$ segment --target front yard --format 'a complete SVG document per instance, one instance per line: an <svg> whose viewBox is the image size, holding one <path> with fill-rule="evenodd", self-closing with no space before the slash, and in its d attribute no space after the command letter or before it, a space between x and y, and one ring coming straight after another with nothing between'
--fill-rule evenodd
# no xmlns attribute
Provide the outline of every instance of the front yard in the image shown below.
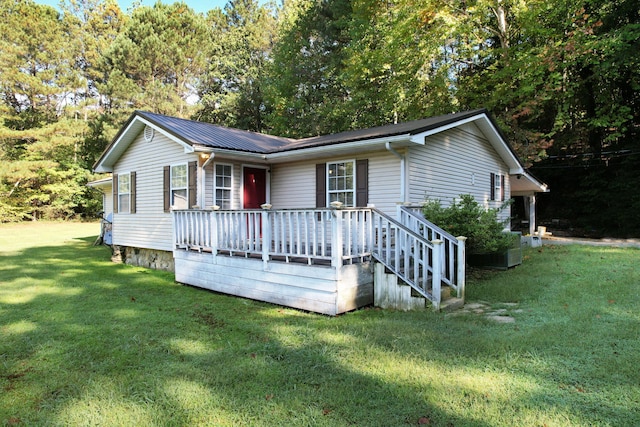
<svg viewBox="0 0 640 427"><path fill-rule="evenodd" d="M640 426L640 377L637 366L640 342L640 250L581 246L546 246L525 251L524 265L505 272L471 272L468 277L467 302L477 309L448 314L428 312L406 313L369 308L332 318L209 292L174 283L172 274L111 263L109 248L92 246L100 227L96 224L64 223L0 225L0 425L123 425L168 426L197 425L396 426L413 425L450 426Z"/></svg>

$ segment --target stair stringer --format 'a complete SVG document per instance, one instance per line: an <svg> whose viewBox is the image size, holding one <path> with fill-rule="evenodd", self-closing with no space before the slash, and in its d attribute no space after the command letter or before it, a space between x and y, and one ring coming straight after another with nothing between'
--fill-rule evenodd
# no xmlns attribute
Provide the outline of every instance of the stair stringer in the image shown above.
<svg viewBox="0 0 640 427"><path fill-rule="evenodd" d="M387 273L384 265L380 262L376 262L374 268L374 305L384 309L395 309L405 311L418 310L422 310L426 309L428 300L421 296L417 297L412 295L412 287L398 280L398 276L393 273Z"/></svg>

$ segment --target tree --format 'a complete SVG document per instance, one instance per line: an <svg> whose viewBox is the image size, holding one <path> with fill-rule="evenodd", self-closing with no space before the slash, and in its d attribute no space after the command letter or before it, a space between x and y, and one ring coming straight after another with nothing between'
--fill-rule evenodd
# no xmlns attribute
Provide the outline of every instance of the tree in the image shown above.
<svg viewBox="0 0 640 427"><path fill-rule="evenodd" d="M266 66L269 60L275 33L276 16L274 11L268 6L262 6L255 0L231 0L223 10L217 9L210 12L207 18L209 33L208 69L199 86L200 108L194 117L198 119L227 126L261 132L265 130L264 118L265 108L263 88Z"/></svg>
<svg viewBox="0 0 640 427"><path fill-rule="evenodd" d="M67 48L69 39L66 29L57 11L51 7L39 5L27 0L0 0L0 13L4 17L0 22L0 94L3 104L4 125L12 129L28 129L55 120L60 110L64 108L67 98L80 84L79 77L73 66L73 58Z"/></svg>
<svg viewBox="0 0 640 427"><path fill-rule="evenodd" d="M349 0L331 0L320 2L302 0L287 5L283 12L278 43L274 48L273 59L270 65L267 96L270 109L269 124L273 132L279 135L295 137L308 136L340 131L351 128L350 116L344 108L350 96L344 81L344 65L346 49L350 42L349 27L351 16L351 5Z"/></svg>
<svg viewBox="0 0 640 427"><path fill-rule="evenodd" d="M68 48L74 52L74 66L81 78L81 84L69 99L75 113L79 114L86 120L102 111L102 94L99 86L105 83L105 76L103 72L103 60L102 53L108 50L109 46L114 42L124 25L126 18L115 0L67 0L62 4L64 13L64 20L70 35Z"/></svg>
<svg viewBox="0 0 640 427"><path fill-rule="evenodd" d="M206 41L206 29L203 16L195 12L182 2L169 5L158 2L152 7L138 7L133 10L131 17L104 55L104 71L107 76L105 84L100 87L108 99L108 107L114 110L148 109L160 113L188 117L192 105L196 100L196 87L205 65L205 57L203 51Z"/></svg>

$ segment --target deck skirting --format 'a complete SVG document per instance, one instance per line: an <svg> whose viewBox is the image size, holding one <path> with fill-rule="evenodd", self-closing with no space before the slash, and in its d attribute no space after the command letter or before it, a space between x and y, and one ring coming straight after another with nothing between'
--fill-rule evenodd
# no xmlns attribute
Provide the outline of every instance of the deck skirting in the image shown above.
<svg viewBox="0 0 640 427"><path fill-rule="evenodd" d="M174 250L176 281L182 283L223 293L334 316L373 303L373 269L370 262L366 262L347 265L337 268L330 266L298 264L272 261L265 264L262 260L253 258L234 257L194 251Z"/></svg>

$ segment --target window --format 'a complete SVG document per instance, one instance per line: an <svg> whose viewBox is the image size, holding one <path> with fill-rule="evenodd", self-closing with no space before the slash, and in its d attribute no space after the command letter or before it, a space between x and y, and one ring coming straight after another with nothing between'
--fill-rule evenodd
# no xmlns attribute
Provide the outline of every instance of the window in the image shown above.
<svg viewBox="0 0 640 427"><path fill-rule="evenodd" d="M232 166L224 164L215 164L214 191L214 204L219 206L223 209L231 209L232 197Z"/></svg>
<svg viewBox="0 0 640 427"><path fill-rule="evenodd" d="M163 167L163 211L169 213L172 208L177 209L187 209L197 204L197 161L192 161L187 164L183 164Z"/></svg>
<svg viewBox="0 0 640 427"><path fill-rule="evenodd" d="M491 173L491 200L496 201L504 201L505 197L505 176L501 174L497 174Z"/></svg>
<svg viewBox="0 0 640 427"><path fill-rule="evenodd" d="M188 209L188 171L186 163L179 165L171 166L171 177L170 181L171 183L170 204L175 209Z"/></svg>
<svg viewBox="0 0 640 427"><path fill-rule="evenodd" d="M328 178L328 191L329 203L336 201L342 202L344 206L351 207L355 206L355 179L354 175L355 165L355 161L347 161L343 162L327 163Z"/></svg>
<svg viewBox="0 0 640 427"><path fill-rule="evenodd" d="M118 199L117 204L119 213L130 213L131 209L131 187L130 174L119 174L117 183L118 193Z"/></svg>

